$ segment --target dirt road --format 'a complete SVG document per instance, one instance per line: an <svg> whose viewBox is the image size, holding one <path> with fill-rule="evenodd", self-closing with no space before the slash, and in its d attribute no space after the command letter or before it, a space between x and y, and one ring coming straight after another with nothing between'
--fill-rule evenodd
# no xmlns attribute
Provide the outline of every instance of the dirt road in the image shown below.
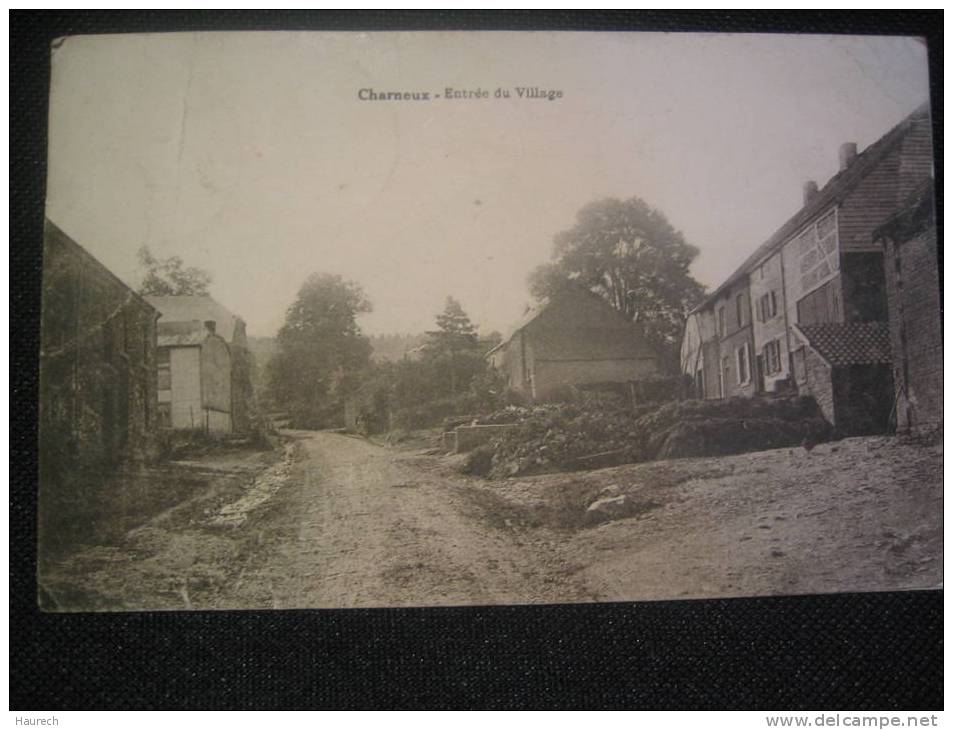
<svg viewBox="0 0 953 730"><path fill-rule="evenodd" d="M579 601L593 598L570 577L574 569L544 551L557 538L543 529L529 539L514 531L495 500L473 492L465 483L450 481L415 460L360 439L340 434L302 432L295 434L299 451L287 487L278 494L270 515L259 527L260 559L242 575L228 594L222 596L217 607L328 607L484 604Z"/></svg>
<svg viewBox="0 0 953 730"><path fill-rule="evenodd" d="M517 604L742 596L939 587L942 581L942 445L887 437L856 438L817 446L810 453L799 447L716 458L670 460L584 472L487 481L455 472L456 458L376 445L359 438L328 432L292 432L282 451L237 458L222 455L175 467L213 476L189 498L108 543L86 546L45 569L40 582L54 610L234 609ZM629 515L595 526L585 520L585 509L608 484L635 505Z"/></svg>

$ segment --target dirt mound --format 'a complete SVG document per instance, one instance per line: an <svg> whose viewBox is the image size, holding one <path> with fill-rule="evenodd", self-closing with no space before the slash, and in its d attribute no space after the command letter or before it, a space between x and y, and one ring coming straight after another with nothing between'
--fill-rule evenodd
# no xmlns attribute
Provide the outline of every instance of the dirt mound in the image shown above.
<svg viewBox="0 0 953 730"><path fill-rule="evenodd" d="M668 404L638 419L636 427L643 441L640 451L648 458L659 459L698 456L717 456L805 444L811 445L828 440L831 436L831 429L813 399L801 396L778 398L736 398L714 401L685 401Z"/></svg>
<svg viewBox="0 0 953 730"><path fill-rule="evenodd" d="M812 446L831 438L831 429L812 398L794 396L774 398L737 398L708 401L690 400L643 406L636 409L610 403L552 404L523 408L510 408L480 419L481 423L510 423L516 426L464 465L466 472L499 478L552 471L588 469L627 463L695 456L716 456L798 445Z"/></svg>

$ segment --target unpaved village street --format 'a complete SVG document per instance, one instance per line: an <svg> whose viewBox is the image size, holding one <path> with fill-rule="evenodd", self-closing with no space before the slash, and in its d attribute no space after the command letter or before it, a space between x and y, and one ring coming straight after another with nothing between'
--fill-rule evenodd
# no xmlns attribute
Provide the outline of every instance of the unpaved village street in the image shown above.
<svg viewBox="0 0 953 730"><path fill-rule="evenodd" d="M388 449L342 434L297 432L298 459L278 507L264 529L269 556L236 584L233 595L223 597L223 606L322 607L485 604L585 600L586 595L564 578L565 566L541 558L538 542L524 543L501 522L496 528L488 509L462 486L425 470Z"/></svg>
<svg viewBox="0 0 953 730"><path fill-rule="evenodd" d="M942 444L892 437L870 437L723 457L669 460L583 472L551 474L495 481L460 475L456 469L462 457L438 453L419 441L402 447L384 446L342 433L287 431L281 452L217 454L169 465L199 479L193 495L114 539L80 547L41 566L40 584L46 610L243 609L458 605L669 599L940 587L942 579ZM628 515L595 526L585 520L585 508L606 486L625 494L635 507Z"/></svg>

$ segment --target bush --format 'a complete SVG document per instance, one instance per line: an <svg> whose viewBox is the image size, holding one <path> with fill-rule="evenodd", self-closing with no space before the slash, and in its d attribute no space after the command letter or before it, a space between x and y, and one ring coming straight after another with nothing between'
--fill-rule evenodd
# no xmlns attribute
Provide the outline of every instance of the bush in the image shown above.
<svg viewBox="0 0 953 730"><path fill-rule="evenodd" d="M446 418L454 416L465 415L472 413L476 407L474 400L468 393L454 398L446 398L422 403L416 406L398 409L391 414L390 427L411 430L429 428L437 426Z"/></svg>
<svg viewBox="0 0 953 730"><path fill-rule="evenodd" d="M490 474L493 462L494 450L491 446L484 445L468 453L461 466L460 471L465 474L479 476L487 476Z"/></svg>

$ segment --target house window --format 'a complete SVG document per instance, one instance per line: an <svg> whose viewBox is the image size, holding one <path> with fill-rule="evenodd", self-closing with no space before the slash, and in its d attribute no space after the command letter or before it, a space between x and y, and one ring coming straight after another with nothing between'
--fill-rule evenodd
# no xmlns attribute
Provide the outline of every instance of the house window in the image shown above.
<svg viewBox="0 0 953 730"><path fill-rule="evenodd" d="M780 344L778 340L774 340L769 342L764 346L763 351L765 370L766 374L774 374L781 371L780 348Z"/></svg>
<svg viewBox="0 0 953 730"><path fill-rule="evenodd" d="M725 307L720 307L718 311L718 326L720 337L724 338L726 334L725 311Z"/></svg>
<svg viewBox="0 0 953 730"><path fill-rule="evenodd" d="M721 397L727 397L727 383L729 382L730 370L730 359L729 357L722 358L721 384Z"/></svg>
<svg viewBox="0 0 953 730"><path fill-rule="evenodd" d="M745 312L744 301L745 297L743 293L736 296L736 312L738 327L740 328L745 325Z"/></svg>
<svg viewBox="0 0 953 730"><path fill-rule="evenodd" d="M758 305L758 313L760 321L764 322L768 321L777 315L777 301L776 292L773 290L762 295L759 300Z"/></svg>
<svg viewBox="0 0 953 730"><path fill-rule="evenodd" d="M737 375L737 384L744 385L750 381L750 368L748 346L746 344L736 349Z"/></svg>
<svg viewBox="0 0 953 730"><path fill-rule="evenodd" d="M170 351L168 347L157 348L157 387L159 391L167 390L171 390L171 380Z"/></svg>

